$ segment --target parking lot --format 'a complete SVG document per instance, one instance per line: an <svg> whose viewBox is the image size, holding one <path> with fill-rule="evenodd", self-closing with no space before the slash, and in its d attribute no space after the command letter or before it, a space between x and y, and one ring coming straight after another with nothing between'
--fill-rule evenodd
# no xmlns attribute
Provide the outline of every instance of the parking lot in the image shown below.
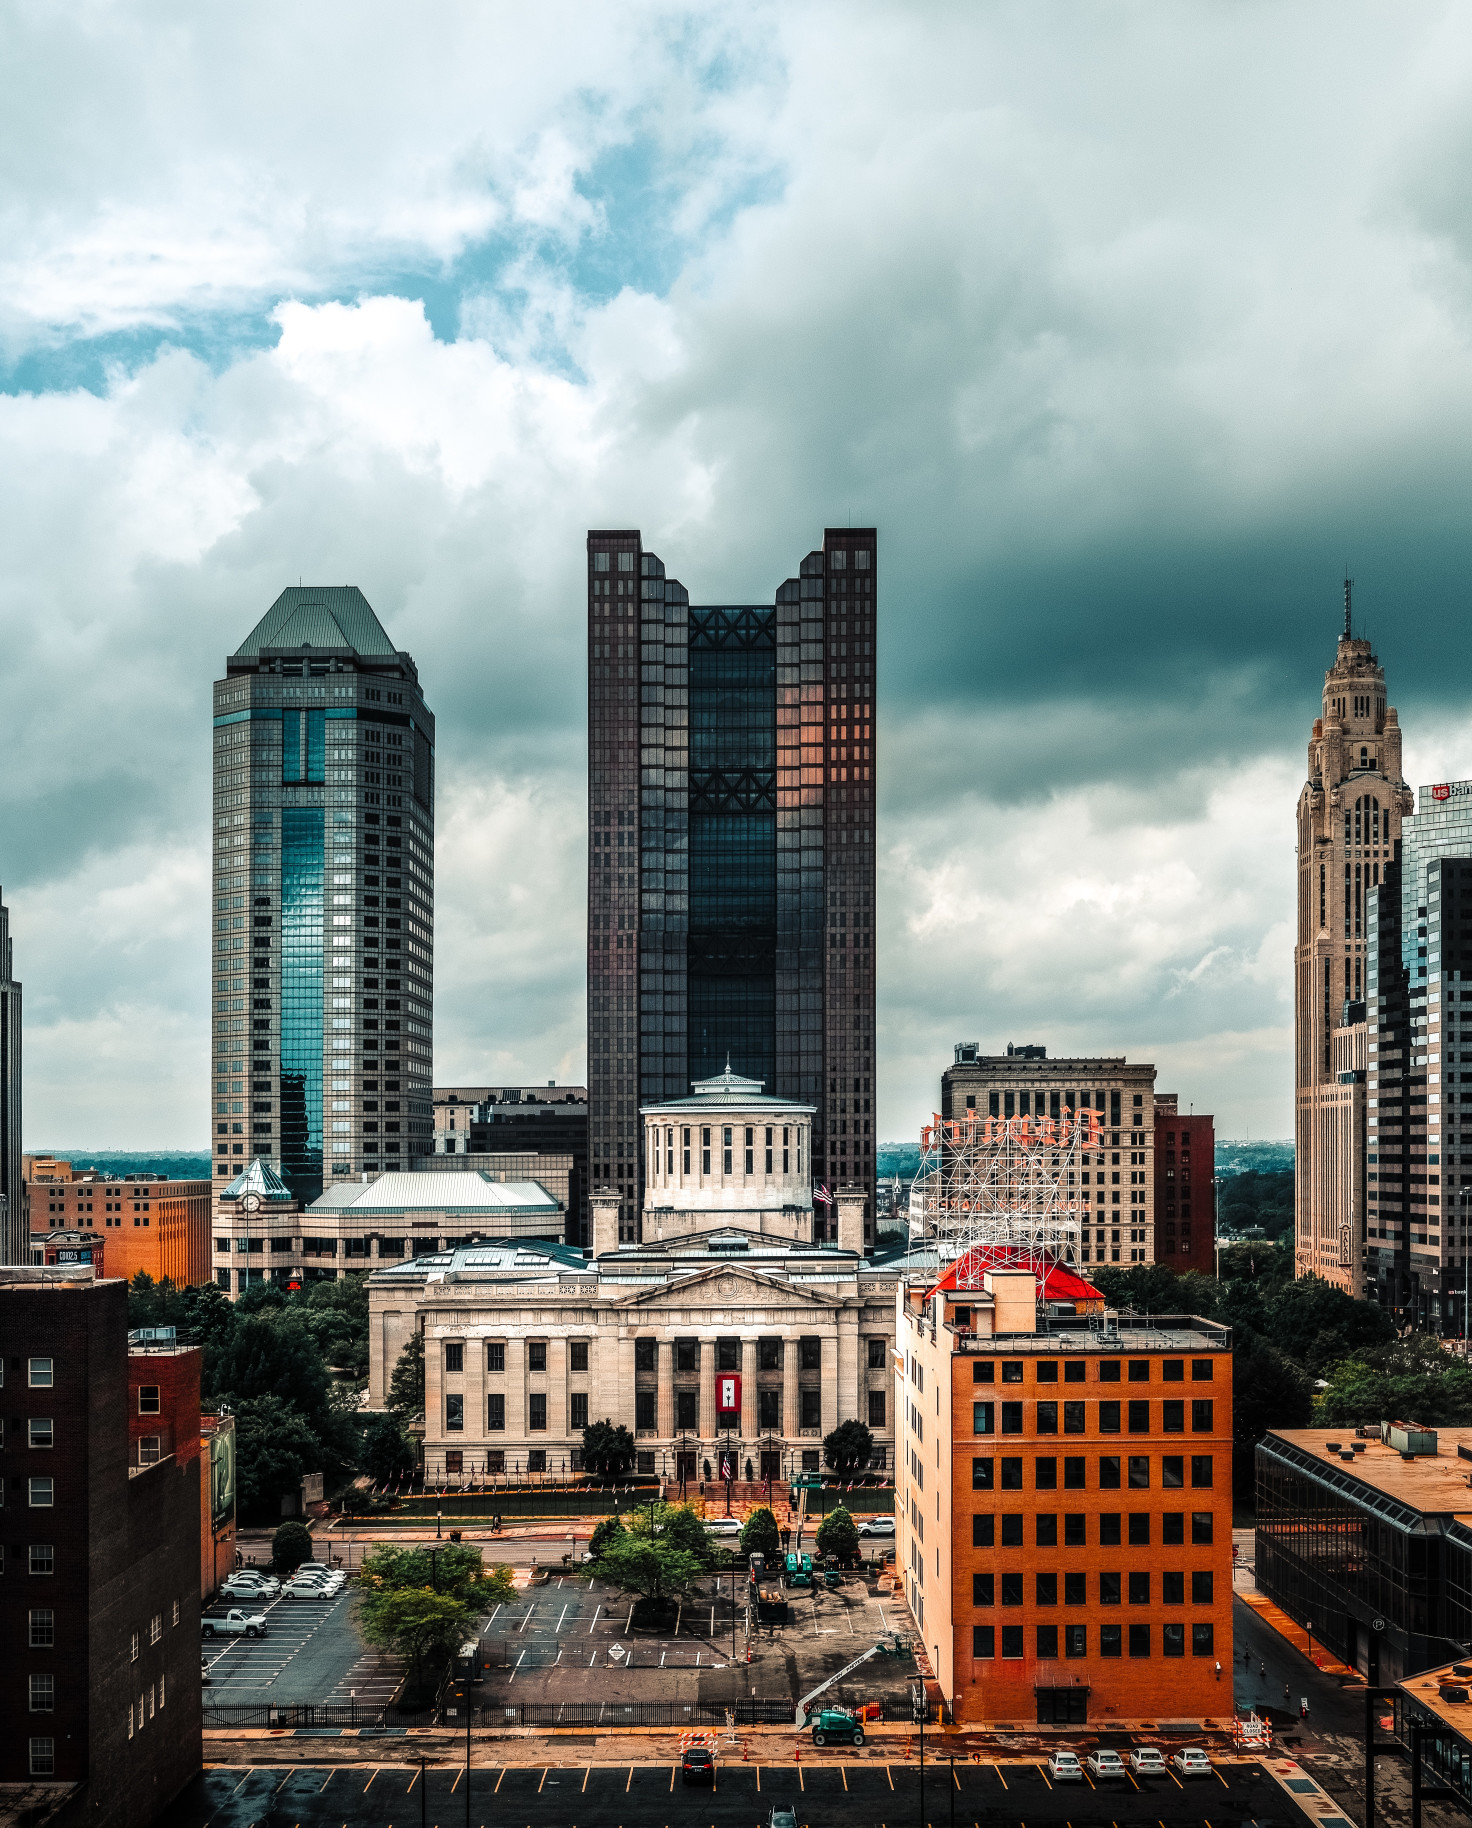
<svg viewBox="0 0 1472 1828"><path fill-rule="evenodd" d="M928 1828L1017 1822L1023 1828L1235 1828L1302 1828L1305 1819L1276 1783L1256 1764L1220 1765L1209 1777L1184 1785L1175 1776L1117 1782L1097 1791L1090 1782L1054 1788L1040 1764L926 1764L923 1796L916 1762L743 1762L729 1753L719 1755L714 1788L684 1788L674 1765L578 1764L531 1766L474 1765L467 1787L463 1766L429 1766L422 1779L417 1765L218 1768L207 1772L161 1820L170 1828L245 1828L270 1821L296 1828L340 1828L345 1821L412 1828L422 1819L426 1828L487 1828L716 1828L723 1824L764 1825L774 1804L791 1803L800 1828L850 1824L881 1828Z"/></svg>
<svg viewBox="0 0 1472 1828"><path fill-rule="evenodd" d="M908 1627L908 1617L885 1596L875 1598L859 1578L846 1578L837 1589L796 1589L788 1592L789 1620L785 1627L754 1626L747 1663L747 1587L738 1577L734 1610L730 1575L701 1581L669 1630L646 1630L633 1626L631 1595L605 1584L560 1576L495 1610L482 1633L487 1656L482 1700L581 1703L604 1701L679 1700L723 1704L739 1696L798 1698L883 1636ZM874 1657L824 1698L848 1704L880 1700L892 1719L908 1712L909 1687L917 1678L912 1658ZM609 1672L618 1672L617 1690L610 1691Z"/></svg>
<svg viewBox="0 0 1472 1828"><path fill-rule="evenodd" d="M264 1613L268 1635L255 1639L240 1637L201 1638L205 1703L237 1703L354 1702L373 1715L388 1703L400 1679L401 1665L364 1645L354 1622L350 1585L329 1601L276 1599L261 1605L241 1602L243 1611ZM205 1607L201 1623L224 1615L230 1603L222 1602Z"/></svg>

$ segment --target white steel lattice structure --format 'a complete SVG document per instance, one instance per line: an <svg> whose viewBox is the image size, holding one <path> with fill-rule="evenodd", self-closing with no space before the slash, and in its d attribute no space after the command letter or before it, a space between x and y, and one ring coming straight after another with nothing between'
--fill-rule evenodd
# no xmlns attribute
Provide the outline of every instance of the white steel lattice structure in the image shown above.
<svg viewBox="0 0 1472 1828"><path fill-rule="evenodd" d="M1091 1206L1084 1188L1085 1162L1102 1147L1102 1113L1082 1109L1054 1118L984 1116L971 1111L953 1120L935 1116L923 1132L919 1185L923 1186L924 1234L936 1241L941 1261L959 1260L975 1249L1005 1247L1013 1261L1041 1270L1054 1264L1077 1267L1081 1224L1090 1222Z"/></svg>

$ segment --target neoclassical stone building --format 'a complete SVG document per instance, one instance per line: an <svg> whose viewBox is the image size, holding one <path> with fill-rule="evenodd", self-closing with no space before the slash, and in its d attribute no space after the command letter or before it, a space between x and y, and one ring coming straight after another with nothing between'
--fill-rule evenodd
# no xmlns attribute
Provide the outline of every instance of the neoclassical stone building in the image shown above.
<svg viewBox="0 0 1472 1828"><path fill-rule="evenodd" d="M593 1190L593 1258L560 1244L509 1241L460 1247L377 1270L370 1279L372 1405L382 1407L396 1358L416 1329L424 1334L426 1369L425 1471L429 1478L575 1470L587 1422L608 1418L635 1434L641 1473L716 1477L725 1452L741 1477L786 1479L794 1470L818 1469L822 1437L847 1418L863 1420L875 1434L875 1466L893 1466L892 1361L896 1276L862 1254L864 1192L838 1190L832 1220L813 1216L809 1154L813 1107L762 1095L760 1084L728 1072L696 1085L694 1096L644 1108L645 1188L642 1243L619 1243L617 1190Z"/></svg>

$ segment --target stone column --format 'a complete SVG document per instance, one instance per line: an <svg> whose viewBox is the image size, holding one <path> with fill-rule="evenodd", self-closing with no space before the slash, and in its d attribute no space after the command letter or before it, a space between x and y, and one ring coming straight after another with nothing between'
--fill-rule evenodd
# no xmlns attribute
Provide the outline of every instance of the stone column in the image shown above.
<svg viewBox="0 0 1472 1828"><path fill-rule="evenodd" d="M800 1443L799 1367L799 1348L797 1338L790 1334L783 1340L782 1403L784 1443L788 1449L795 1449Z"/></svg>
<svg viewBox="0 0 1472 1828"><path fill-rule="evenodd" d="M526 1350L524 1338L512 1337L506 1341L506 1367L504 1381L506 1404L506 1423L504 1443L509 1468L516 1458L523 1457L527 1446L526 1421Z"/></svg>
<svg viewBox="0 0 1472 1828"><path fill-rule="evenodd" d="M618 1248L618 1220L620 1197L616 1192L598 1190L589 1195L593 1255L595 1259Z"/></svg>
<svg viewBox="0 0 1472 1828"><path fill-rule="evenodd" d="M669 1338L660 1335L657 1341L657 1425L660 1441L665 1444L672 1442L674 1434L673 1365L673 1345Z"/></svg>
<svg viewBox="0 0 1472 1828"><path fill-rule="evenodd" d="M741 1346L742 1390L741 1431L747 1454L752 1458L754 1471L759 1477L759 1450L756 1445L759 1439L757 1387L757 1343L755 1339L743 1339Z"/></svg>
<svg viewBox="0 0 1472 1828"><path fill-rule="evenodd" d="M861 1193L839 1191L836 1196L838 1244L840 1249L852 1251L862 1257L864 1253L864 1214L865 1196Z"/></svg>
<svg viewBox="0 0 1472 1828"><path fill-rule="evenodd" d="M838 1357L836 1371L837 1423L850 1419L856 1419L867 1424L867 1405L864 1392L865 1380L859 1331L860 1308L848 1306L838 1316L836 1347Z"/></svg>
<svg viewBox="0 0 1472 1828"><path fill-rule="evenodd" d="M590 1390L590 1403L595 1390L598 1418L606 1415L628 1427L631 1433L636 1433L635 1376L635 1351L633 1338L625 1335L615 1340L605 1338L600 1335L593 1345L596 1378Z"/></svg>
<svg viewBox="0 0 1472 1828"><path fill-rule="evenodd" d="M704 1338L699 1341L699 1433L703 1440L710 1440L717 1434L715 1378L716 1346L713 1338Z"/></svg>

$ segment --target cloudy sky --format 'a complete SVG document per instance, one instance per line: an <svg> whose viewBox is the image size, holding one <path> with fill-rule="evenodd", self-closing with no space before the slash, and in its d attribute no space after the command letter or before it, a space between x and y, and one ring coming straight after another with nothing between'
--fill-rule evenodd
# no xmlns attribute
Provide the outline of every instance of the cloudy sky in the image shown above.
<svg viewBox="0 0 1472 1828"><path fill-rule="evenodd" d="M437 1080L579 1078L584 1070L582 537L588 525L635 525L697 600L766 601L830 523L877 523L881 537L881 1134L913 1135L956 1039L1143 1056L1229 1136L1290 1134L1293 809L1348 562L1406 731L1410 781L1472 774L1465 701L1472 407L1472 15L1452 5L923 4L285 4L16 0L0 25L0 719L0 873L26 998L25 1132L28 1146L189 1147L207 1143L209 684L286 582L358 583L418 666L439 719Z"/></svg>

